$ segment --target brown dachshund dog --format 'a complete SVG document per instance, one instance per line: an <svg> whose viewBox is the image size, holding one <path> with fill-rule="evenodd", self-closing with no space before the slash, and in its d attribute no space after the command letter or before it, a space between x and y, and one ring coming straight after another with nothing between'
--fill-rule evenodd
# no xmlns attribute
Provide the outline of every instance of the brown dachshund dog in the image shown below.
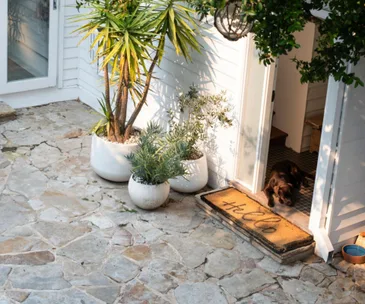
<svg viewBox="0 0 365 304"><path fill-rule="evenodd" d="M306 179L307 174L300 169L296 164L290 161L286 160L281 162L276 163L272 168L269 180L263 191L268 199L268 207L274 207L274 202L273 193L279 198L279 202L288 206L294 206L293 195L293 189L295 188L299 190L302 185L306 187L309 185Z"/></svg>

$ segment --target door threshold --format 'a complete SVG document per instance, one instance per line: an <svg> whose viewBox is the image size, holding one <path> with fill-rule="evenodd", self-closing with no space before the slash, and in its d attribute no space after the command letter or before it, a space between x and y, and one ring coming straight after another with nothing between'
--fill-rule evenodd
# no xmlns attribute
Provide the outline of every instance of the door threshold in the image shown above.
<svg viewBox="0 0 365 304"><path fill-rule="evenodd" d="M298 210L294 207L290 207L280 204L276 204L271 210L284 218L304 231L312 235L314 234L309 230L309 216ZM231 181L230 184L241 192L245 193L250 197L251 197L265 207L268 208L267 203L267 199L262 190L258 193L254 194L246 188L238 181Z"/></svg>

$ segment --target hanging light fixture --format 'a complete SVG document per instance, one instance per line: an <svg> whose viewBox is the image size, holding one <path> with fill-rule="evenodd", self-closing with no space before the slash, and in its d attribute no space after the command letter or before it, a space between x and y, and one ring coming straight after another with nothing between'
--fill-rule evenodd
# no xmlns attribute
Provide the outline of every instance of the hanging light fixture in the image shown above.
<svg viewBox="0 0 365 304"><path fill-rule="evenodd" d="M252 23L248 23L245 19L245 15L242 9L242 1L232 0L234 1L228 1L224 7L216 10L214 17L214 25L221 34L227 39L232 41L236 41L245 36L249 33L252 27Z"/></svg>

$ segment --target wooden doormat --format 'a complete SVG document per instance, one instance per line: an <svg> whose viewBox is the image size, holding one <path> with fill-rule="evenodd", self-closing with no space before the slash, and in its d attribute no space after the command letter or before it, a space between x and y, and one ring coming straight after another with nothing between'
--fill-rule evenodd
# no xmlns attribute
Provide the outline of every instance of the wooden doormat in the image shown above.
<svg viewBox="0 0 365 304"><path fill-rule="evenodd" d="M242 236L247 241L249 241L259 249L281 263L289 263L303 258L313 253L314 249L314 244L313 237L309 234L279 215L274 213L269 209L265 207L245 194L234 188L221 189L197 195L197 199L200 207L213 216L218 219L230 229Z"/></svg>

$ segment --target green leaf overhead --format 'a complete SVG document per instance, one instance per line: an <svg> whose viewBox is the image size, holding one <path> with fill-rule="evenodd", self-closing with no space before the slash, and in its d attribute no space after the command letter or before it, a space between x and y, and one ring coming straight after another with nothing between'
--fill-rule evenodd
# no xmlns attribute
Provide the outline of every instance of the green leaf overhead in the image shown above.
<svg viewBox="0 0 365 304"><path fill-rule="evenodd" d="M267 65L271 64L278 56L288 54L292 49L301 47L295 39L295 32L303 31L307 22L313 22L317 24L320 36L312 60L308 61L293 59L296 63L297 67L301 74L301 82L313 82L326 80L329 76L333 76L335 80L342 81L347 84L364 85L364 80L346 70L348 63L355 64L365 55L365 29L364 25L365 15L365 0L242 0L242 4L247 20L253 23L252 31L256 46L259 51L260 61ZM197 10L203 17L214 13L216 9L222 7L222 2L214 0L188 0L189 4ZM323 19L313 17L316 11L322 11Z"/></svg>

